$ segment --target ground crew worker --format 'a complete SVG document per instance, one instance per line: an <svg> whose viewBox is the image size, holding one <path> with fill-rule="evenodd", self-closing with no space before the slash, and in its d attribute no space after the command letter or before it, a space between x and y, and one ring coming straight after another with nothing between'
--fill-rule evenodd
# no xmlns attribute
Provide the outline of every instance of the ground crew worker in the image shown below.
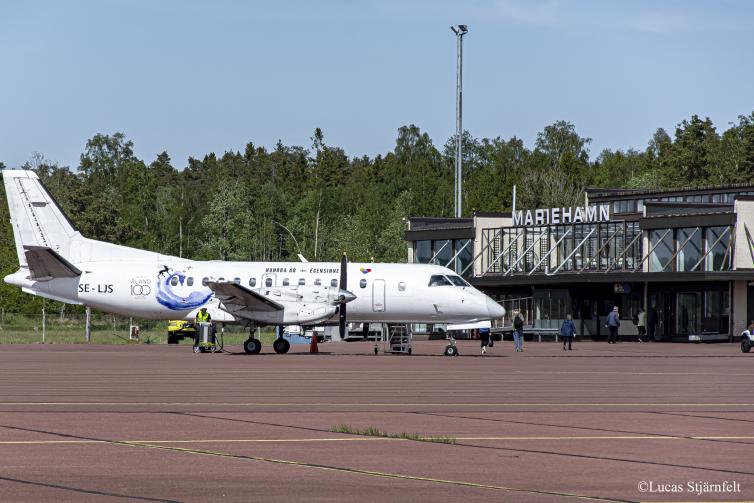
<svg viewBox="0 0 754 503"><path fill-rule="evenodd" d="M209 313L208 314L207 309L206 307L202 307L199 312L197 312L195 320L197 323L206 322L211 322L211 317Z"/></svg>

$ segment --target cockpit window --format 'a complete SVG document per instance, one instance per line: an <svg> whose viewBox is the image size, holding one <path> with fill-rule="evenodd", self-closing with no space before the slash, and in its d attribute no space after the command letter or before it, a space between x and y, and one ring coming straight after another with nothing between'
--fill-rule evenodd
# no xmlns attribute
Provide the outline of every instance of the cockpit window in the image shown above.
<svg viewBox="0 0 754 503"><path fill-rule="evenodd" d="M464 279L459 276L453 275L447 275L448 278L454 285L463 287L470 286Z"/></svg>
<svg viewBox="0 0 754 503"><path fill-rule="evenodd" d="M430 287L437 286L452 286L452 284L445 276L441 275L434 275L430 277L429 285Z"/></svg>

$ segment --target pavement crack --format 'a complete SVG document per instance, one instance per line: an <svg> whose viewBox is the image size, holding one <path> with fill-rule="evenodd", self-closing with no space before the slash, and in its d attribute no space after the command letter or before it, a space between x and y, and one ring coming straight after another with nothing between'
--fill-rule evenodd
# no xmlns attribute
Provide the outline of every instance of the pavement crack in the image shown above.
<svg viewBox="0 0 754 503"><path fill-rule="evenodd" d="M0 480L15 483L71 491L79 493L118 498L132 499L142 501L166 503L182 503L178 500L163 499L141 496L115 493L106 491L102 491L69 486L28 480L2 476L0 476Z"/></svg>

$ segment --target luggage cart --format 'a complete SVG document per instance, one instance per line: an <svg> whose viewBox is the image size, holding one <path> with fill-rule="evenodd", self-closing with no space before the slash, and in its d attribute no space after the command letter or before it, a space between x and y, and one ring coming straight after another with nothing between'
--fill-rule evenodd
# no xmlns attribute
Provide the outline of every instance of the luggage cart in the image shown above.
<svg viewBox="0 0 754 503"><path fill-rule="evenodd" d="M383 324L382 336L381 340L382 346L382 350L384 354L403 354L412 355L412 332L410 324ZM375 356L379 351L379 343L375 342L375 349L374 347Z"/></svg>

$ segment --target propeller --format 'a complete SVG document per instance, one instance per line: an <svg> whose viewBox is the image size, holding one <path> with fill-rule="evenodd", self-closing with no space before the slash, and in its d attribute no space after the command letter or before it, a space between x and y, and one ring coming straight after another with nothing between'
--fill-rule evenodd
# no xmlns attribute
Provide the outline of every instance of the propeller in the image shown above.
<svg viewBox="0 0 754 503"><path fill-rule="evenodd" d="M345 335L347 319L347 302L341 302L339 309L339 332L341 340L345 340ZM339 289L343 291L347 291L347 257L345 251L342 255L340 265L340 274Z"/></svg>

